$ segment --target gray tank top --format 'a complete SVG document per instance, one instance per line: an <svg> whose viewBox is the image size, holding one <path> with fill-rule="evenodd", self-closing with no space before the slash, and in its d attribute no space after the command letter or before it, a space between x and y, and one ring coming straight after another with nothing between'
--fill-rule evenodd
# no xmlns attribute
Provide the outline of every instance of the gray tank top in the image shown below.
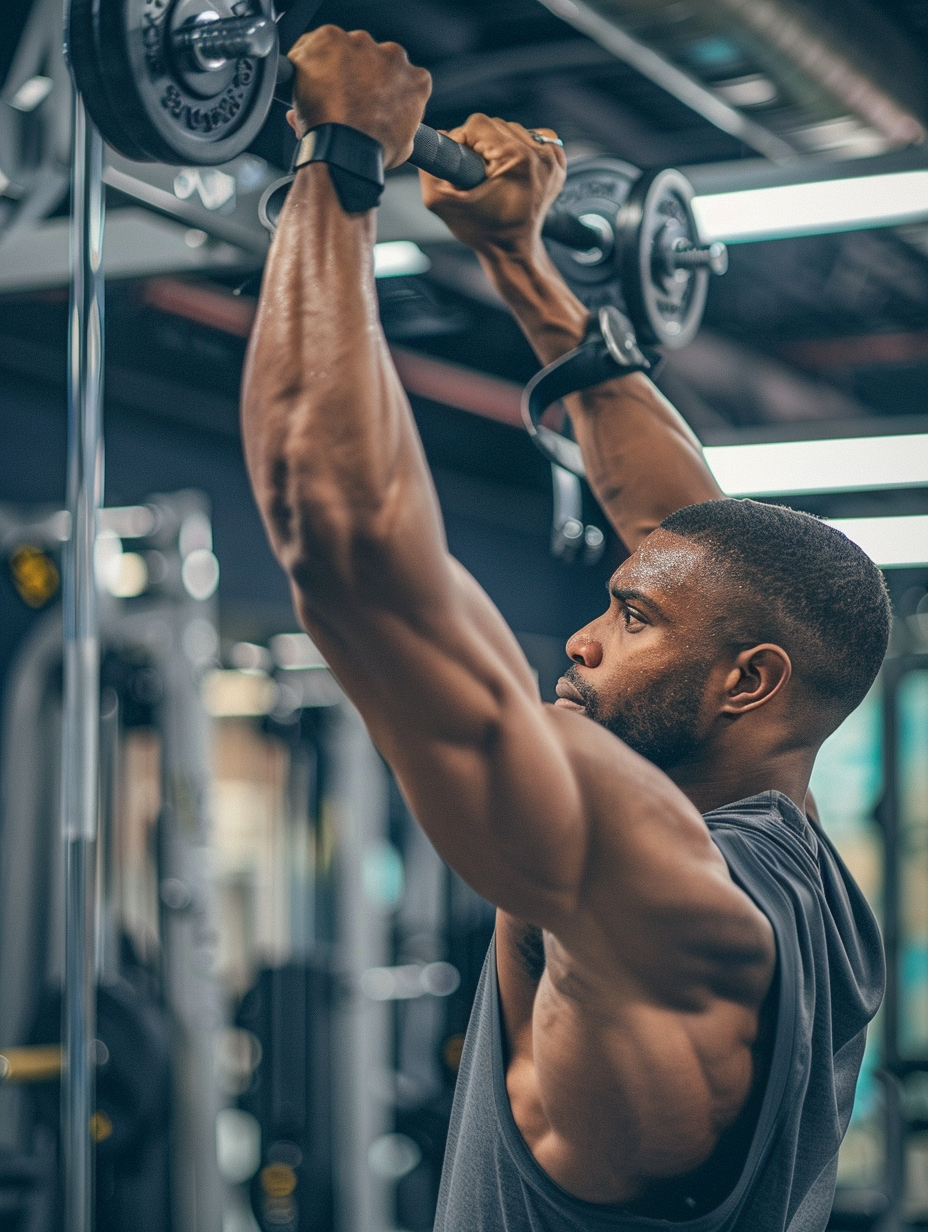
<svg viewBox="0 0 928 1232"><path fill-rule="evenodd" d="M728 1192L712 1209L693 1209L679 1218L690 1232L823 1232L834 1195L838 1149L850 1118L867 1026L880 1004L884 980L883 950L873 914L831 844L783 794L768 792L708 813L704 819L734 878L771 921L777 943L776 1020L767 1081L743 1164ZM434 1232L664 1232L679 1221L644 1217L621 1207L595 1204L573 1197L549 1178L532 1157L512 1117L505 1084L504 1055L494 947L491 943L477 992L458 1075Z"/></svg>

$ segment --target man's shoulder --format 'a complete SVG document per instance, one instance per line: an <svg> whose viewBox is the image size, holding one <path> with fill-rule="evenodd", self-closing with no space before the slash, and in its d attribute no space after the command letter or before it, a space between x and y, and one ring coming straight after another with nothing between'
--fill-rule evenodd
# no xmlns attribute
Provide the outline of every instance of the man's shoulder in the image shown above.
<svg viewBox="0 0 928 1232"><path fill-rule="evenodd" d="M746 798L731 802L703 814L705 820L710 829L720 829L727 825L763 829L784 826L806 842L815 837L815 832L805 813L785 794L776 790L767 790Z"/></svg>
<svg viewBox="0 0 928 1232"><path fill-rule="evenodd" d="M873 1016L881 998L885 975L882 942L872 909L827 835L807 818L795 803L779 792L771 791L724 806L705 815L706 824L735 881L748 893L774 926L780 964L809 972L815 967L837 995L840 989L858 1005L863 1022Z"/></svg>
<svg viewBox="0 0 928 1232"><path fill-rule="evenodd" d="M770 790L722 806L703 815L713 841L731 866L736 853L744 854L751 853L767 867L783 864L796 874L820 881L822 859L839 859L833 847L826 841L822 844L822 835L793 801L779 791Z"/></svg>

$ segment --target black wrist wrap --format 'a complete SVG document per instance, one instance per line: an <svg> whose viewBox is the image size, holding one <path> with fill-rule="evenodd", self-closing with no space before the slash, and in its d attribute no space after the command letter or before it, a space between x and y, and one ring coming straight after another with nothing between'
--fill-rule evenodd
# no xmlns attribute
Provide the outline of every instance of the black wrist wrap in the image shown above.
<svg viewBox="0 0 928 1232"><path fill-rule="evenodd" d="M313 161L327 163L330 178L343 210L348 213L364 212L379 205L384 186L383 152L381 144L374 138L352 127L337 123L327 123L311 128L297 144L292 167L293 172Z"/></svg>

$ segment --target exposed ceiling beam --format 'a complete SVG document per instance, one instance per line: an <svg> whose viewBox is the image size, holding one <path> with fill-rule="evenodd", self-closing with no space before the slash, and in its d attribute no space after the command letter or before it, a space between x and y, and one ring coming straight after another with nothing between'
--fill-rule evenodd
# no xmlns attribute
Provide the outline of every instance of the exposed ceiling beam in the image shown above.
<svg viewBox="0 0 928 1232"><path fill-rule="evenodd" d="M923 144L926 140L926 96L928 89L924 61L911 41L866 0L844 0L831 15L823 7L796 0L689 0L685 7L674 0L542 0L545 6L636 69L707 120L774 161L788 161L800 155L826 153L838 158L869 156L891 149Z"/></svg>
<svg viewBox="0 0 928 1232"><path fill-rule="evenodd" d="M829 371L912 364L928 359L928 331L918 331L795 341L781 346L778 351L786 359L802 367L818 371Z"/></svg>
<svg viewBox="0 0 928 1232"><path fill-rule="evenodd" d="M684 413L689 413L687 390L695 394L692 421L697 430L719 431L733 422L743 428L758 424L858 420L867 417L866 408L830 385L806 376L705 329L688 348L666 355L665 372ZM396 348L394 352L400 375L410 393L520 427L520 386L470 369ZM169 278L150 281L142 296L156 308L241 337L248 336L257 303L254 299Z"/></svg>
<svg viewBox="0 0 928 1232"><path fill-rule="evenodd" d="M591 70L615 68L615 55L597 43L584 38L527 45L456 58L449 64L438 66L432 76L432 90L428 106L470 105L470 101L479 96L482 88L522 77L542 77L583 74Z"/></svg>
<svg viewBox="0 0 928 1232"><path fill-rule="evenodd" d="M666 354L666 369L727 420L743 427L758 423L794 424L800 421L839 421L865 417L868 411L857 401L828 384L808 377L777 361L704 329L687 348Z"/></svg>
<svg viewBox="0 0 928 1232"><path fill-rule="evenodd" d="M613 55L631 65L643 75L720 129L776 163L797 158L797 148L732 107L690 75L607 19L582 0L540 0L546 7L576 28L581 30Z"/></svg>

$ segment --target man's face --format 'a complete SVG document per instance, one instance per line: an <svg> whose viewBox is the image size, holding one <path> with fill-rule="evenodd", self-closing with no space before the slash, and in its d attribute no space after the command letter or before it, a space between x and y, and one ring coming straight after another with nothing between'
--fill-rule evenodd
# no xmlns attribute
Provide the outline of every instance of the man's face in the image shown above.
<svg viewBox="0 0 928 1232"><path fill-rule="evenodd" d="M558 685L558 706L583 712L665 771L697 756L711 718L705 705L708 685L721 650L710 633L712 617L718 613L719 591L714 569L702 546L657 529L610 579L610 606L604 614L572 637L566 647L574 662Z"/></svg>

